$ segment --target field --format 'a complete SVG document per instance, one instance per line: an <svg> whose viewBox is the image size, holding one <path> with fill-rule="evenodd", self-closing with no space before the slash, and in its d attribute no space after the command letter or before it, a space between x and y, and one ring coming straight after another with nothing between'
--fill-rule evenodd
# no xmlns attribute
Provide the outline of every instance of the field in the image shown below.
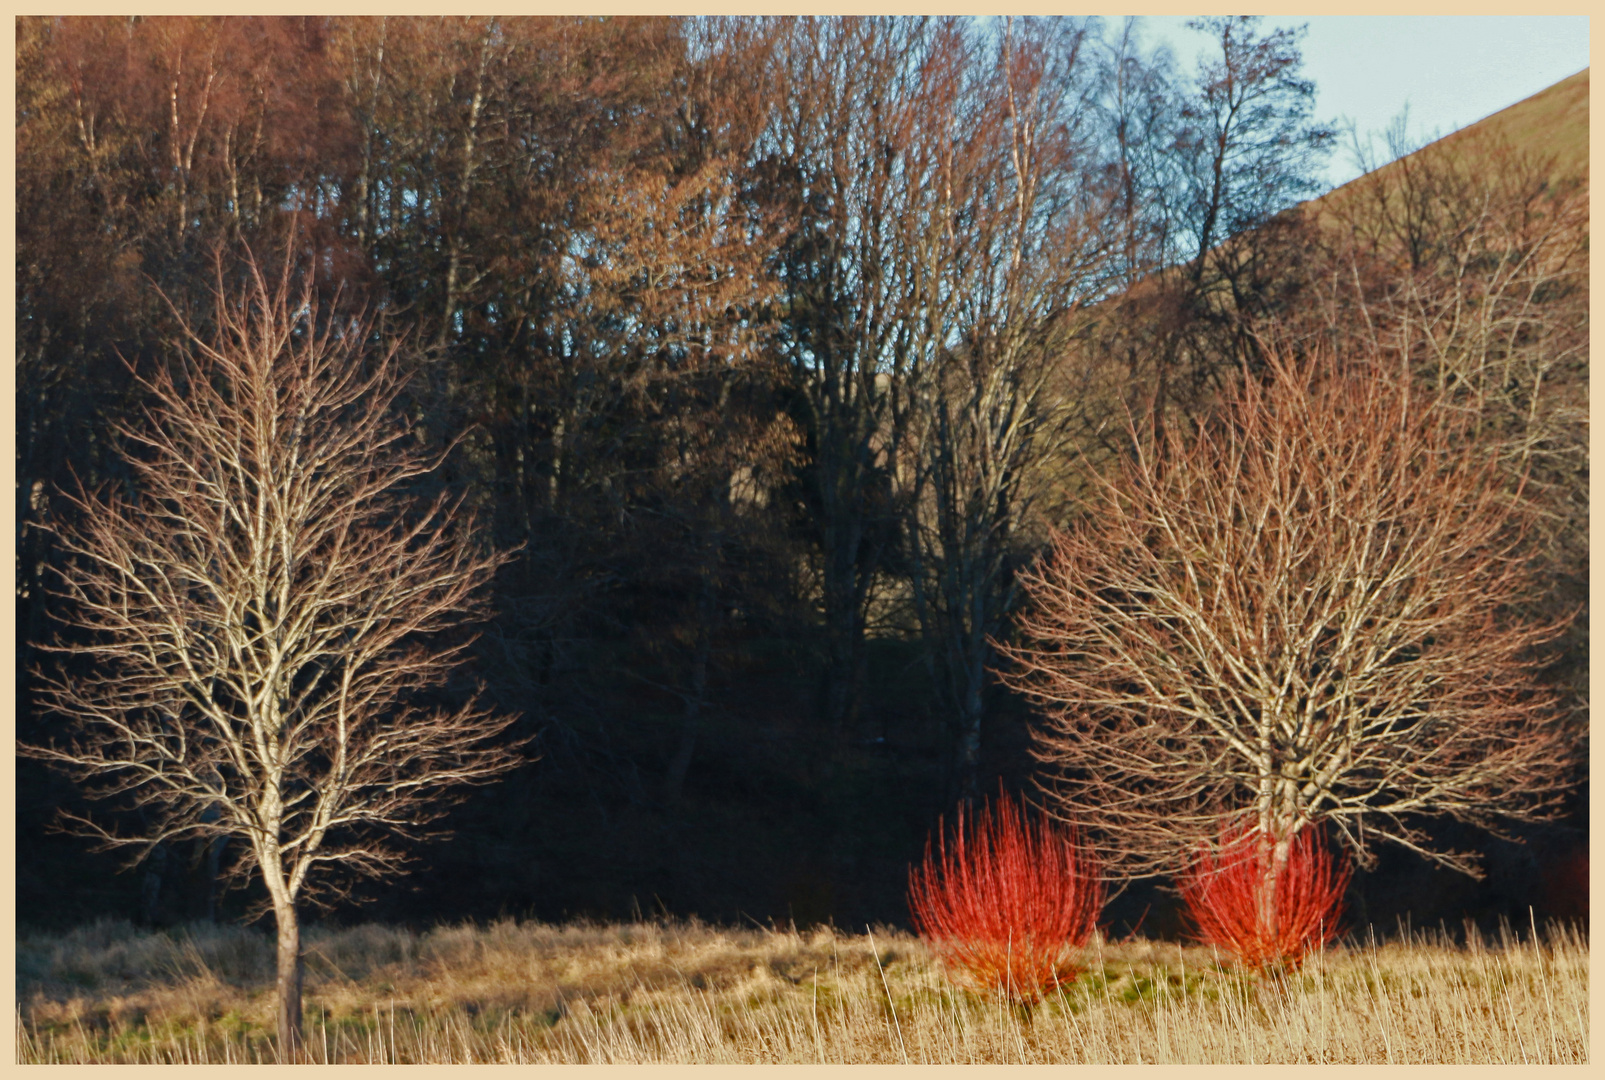
<svg viewBox="0 0 1605 1080"><path fill-rule="evenodd" d="M1283 1063L1583 1063L1588 1061L1588 946L1586 933L1564 928L1457 945L1436 934L1347 943L1314 958L1290 978L1246 976L1199 948L1152 941L1093 942L1087 971L1064 991L1029 1009L953 987L916 937L887 929L865 933L714 928L695 923L561 926L505 921L482 927L444 927L420 934L376 925L307 929L307 1039L313 1060L356 1063L579 1062ZM23 1062L271 1062L272 940L261 931L204 924L155 933L104 921L62 935L22 931L17 942L17 1058Z"/></svg>

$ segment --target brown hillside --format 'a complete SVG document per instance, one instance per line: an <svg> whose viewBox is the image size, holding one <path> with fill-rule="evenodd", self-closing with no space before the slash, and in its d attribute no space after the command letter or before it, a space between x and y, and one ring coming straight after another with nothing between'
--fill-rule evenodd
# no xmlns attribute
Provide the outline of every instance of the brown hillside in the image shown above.
<svg viewBox="0 0 1605 1080"><path fill-rule="evenodd" d="M1589 129L1589 69L1585 68L1548 88L1288 211L1286 221L1308 212L1328 240L1339 242L1348 234L1371 234L1373 242L1394 231L1372 220L1379 208L1397 207L1401 188L1443 183L1446 173L1468 178L1499 178L1506 200L1536 190L1561 199L1566 208L1561 218L1553 219L1564 235L1551 236L1546 247L1573 245L1586 238ZM1081 312L1096 327L1121 321L1121 306L1159 303L1166 286L1176 284L1185 267L1171 266L1142 277L1121 293ZM1066 397L1102 396L1114 416L1121 413L1119 402L1134 370L1116 365L1102 373L1107 382L1065 390ZM1229 253L1235 247L1253 248L1259 237L1253 233L1225 240L1215 251ZM1067 476L1060 479L1068 491L1076 486ZM1411 213L1437 213L1420 207ZM1095 336L1108 336L1106 325Z"/></svg>
<svg viewBox="0 0 1605 1080"><path fill-rule="evenodd" d="M1588 176L1589 120L1589 71L1588 67L1544 90L1422 147L1404 158L1387 163L1295 208L1314 212L1323 228L1337 225L1355 200L1368 193L1374 198L1378 181L1388 186L1405 166L1400 163L1448 155L1450 164L1464 154L1507 155L1512 152L1536 164L1551 156L1555 163L1549 177L1554 181L1580 180L1586 191ZM1146 295L1178 269L1172 267L1137 282L1123 295L1128 298Z"/></svg>
<svg viewBox="0 0 1605 1080"><path fill-rule="evenodd" d="M1555 157L1557 179L1583 178L1588 172L1589 126L1589 68L1585 69L1536 94L1444 138L1441 142L1448 146L1481 136L1505 139L1531 153Z"/></svg>
<svg viewBox="0 0 1605 1080"><path fill-rule="evenodd" d="M1424 154L1448 154L1452 158L1469 153L1486 153L1490 147L1506 146L1534 159L1553 158L1552 178L1557 181L1578 180L1587 183L1589 139L1589 71L1588 67L1544 90L1429 144L1408 157ZM1401 169L1397 160L1353 180L1306 204L1326 218L1329 211L1353 196L1360 189Z"/></svg>

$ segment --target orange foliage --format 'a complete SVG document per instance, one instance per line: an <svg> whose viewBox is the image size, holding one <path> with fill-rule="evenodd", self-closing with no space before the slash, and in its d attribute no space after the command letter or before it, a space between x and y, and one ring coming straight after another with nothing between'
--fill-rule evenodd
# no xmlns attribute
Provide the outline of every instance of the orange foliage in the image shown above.
<svg viewBox="0 0 1605 1080"><path fill-rule="evenodd" d="M1073 955L1088 939L1105 897L1095 857L1074 836L1040 813L1030 817L1000 792L1000 797L967 820L962 804L950 839L939 822L934 850L929 839L922 866L910 870L909 905L915 928L952 974L981 990L999 991L1013 1000L1033 1002L1055 986L1072 981L1079 970Z"/></svg>
<svg viewBox="0 0 1605 1080"><path fill-rule="evenodd" d="M1241 825L1224 829L1218 854L1203 846L1196 862L1179 880L1181 894L1200 941L1232 953L1245 967L1264 967L1281 964L1297 969L1307 952L1323 948L1337 934L1344 892L1353 870L1346 859L1334 855L1313 828L1300 831L1293 840L1286 865L1275 885L1270 920L1261 920L1261 902L1267 883L1270 849L1253 826Z"/></svg>

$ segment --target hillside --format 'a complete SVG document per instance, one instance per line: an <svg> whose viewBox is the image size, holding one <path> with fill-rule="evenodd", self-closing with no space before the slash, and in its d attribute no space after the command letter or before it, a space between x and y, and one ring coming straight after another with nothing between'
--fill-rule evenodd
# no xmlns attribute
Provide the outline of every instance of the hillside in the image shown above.
<svg viewBox="0 0 1605 1080"><path fill-rule="evenodd" d="M1402 159L1391 162L1370 173L1365 174L1306 204L1326 216L1328 212L1378 180L1386 180L1403 167L1401 162L1419 155L1447 153L1455 157L1484 148L1505 145L1534 158L1554 158L1553 178L1557 181L1579 180L1587 184L1589 140L1589 69L1584 69L1544 90L1446 136Z"/></svg>
<svg viewBox="0 0 1605 1080"><path fill-rule="evenodd" d="M1506 139L1531 153L1555 157L1557 178L1587 177L1588 171L1589 125L1589 69L1585 69L1528 98L1445 137L1440 142L1450 147L1482 137Z"/></svg>

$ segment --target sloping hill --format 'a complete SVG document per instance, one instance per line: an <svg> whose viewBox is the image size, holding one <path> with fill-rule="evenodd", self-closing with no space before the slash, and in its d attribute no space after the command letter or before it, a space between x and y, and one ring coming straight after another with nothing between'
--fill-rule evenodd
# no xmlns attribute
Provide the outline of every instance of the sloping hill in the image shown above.
<svg viewBox="0 0 1605 1080"><path fill-rule="evenodd" d="M1589 68L1585 69L1534 95L1439 140L1448 148L1483 136L1506 140L1530 153L1554 157L1556 178L1586 177L1588 172L1589 130Z"/></svg>
<svg viewBox="0 0 1605 1080"><path fill-rule="evenodd" d="M1577 180L1587 183L1589 144L1589 68L1584 69L1544 90L1427 145L1408 157L1429 153L1448 155L1452 159L1464 154L1485 153L1489 147L1506 146L1534 159L1553 158L1552 180L1558 181ZM1401 170L1400 161L1394 161L1344 184L1306 205L1324 215L1360 190Z"/></svg>
<svg viewBox="0 0 1605 1080"><path fill-rule="evenodd" d="M1558 183L1579 181L1586 192L1589 176L1589 68L1584 69L1544 90L1352 180L1299 206L1295 209L1314 213L1322 227L1334 226L1359 201L1376 199L1379 184L1387 190L1409 162L1430 158L1458 165L1460 157L1512 152L1536 164L1553 157L1549 180ZM1172 266L1134 283L1125 296L1145 294L1180 270Z"/></svg>

